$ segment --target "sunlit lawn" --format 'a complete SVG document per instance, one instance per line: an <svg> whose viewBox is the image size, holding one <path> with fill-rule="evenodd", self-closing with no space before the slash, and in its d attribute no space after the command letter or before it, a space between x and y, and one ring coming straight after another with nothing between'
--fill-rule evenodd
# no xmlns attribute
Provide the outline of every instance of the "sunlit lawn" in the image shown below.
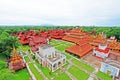
<svg viewBox="0 0 120 80"><path fill-rule="evenodd" d="M30 76L26 68L21 70L20 70L14 73L15 74L15 78L12 80L29 80L30 78Z"/></svg>
<svg viewBox="0 0 120 80"><path fill-rule="evenodd" d="M26 62L29 62L31 60L27 57L29 56L26 56L24 57Z"/></svg>
<svg viewBox="0 0 120 80"><path fill-rule="evenodd" d="M37 80L44 80L43 76L39 73L32 63L30 63L28 64L31 71L33 73Z"/></svg>
<svg viewBox="0 0 120 80"><path fill-rule="evenodd" d="M24 45L22 45L18 47L17 50L24 50L22 51L30 50L30 47L27 45L22 46Z"/></svg>
<svg viewBox="0 0 120 80"><path fill-rule="evenodd" d="M101 78L103 80L112 80L112 77L100 71L97 73L97 76Z"/></svg>
<svg viewBox="0 0 120 80"><path fill-rule="evenodd" d="M69 59L72 57L68 54L64 54L68 60Z"/></svg>
<svg viewBox="0 0 120 80"><path fill-rule="evenodd" d="M72 62L77 65L90 72L93 72L94 70L94 68L93 67L86 64L82 62L75 59L72 59Z"/></svg>
<svg viewBox="0 0 120 80"><path fill-rule="evenodd" d="M83 71L74 66L73 66L68 70L74 77L75 75L76 79L81 80L87 80L89 77L89 75Z"/></svg>
<svg viewBox="0 0 120 80"><path fill-rule="evenodd" d="M67 74L65 73L60 74L58 77L57 77L53 80L71 80Z"/></svg>
<svg viewBox="0 0 120 80"><path fill-rule="evenodd" d="M74 45L75 44L70 43L60 40L51 40L50 43L52 45L57 49L61 51L63 51L67 48Z"/></svg>

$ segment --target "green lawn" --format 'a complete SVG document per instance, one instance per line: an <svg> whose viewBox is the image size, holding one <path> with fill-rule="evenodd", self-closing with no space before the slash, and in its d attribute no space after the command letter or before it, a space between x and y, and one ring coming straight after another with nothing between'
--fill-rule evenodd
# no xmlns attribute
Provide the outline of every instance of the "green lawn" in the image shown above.
<svg viewBox="0 0 120 80"><path fill-rule="evenodd" d="M94 80L98 80L96 79L94 78Z"/></svg>
<svg viewBox="0 0 120 80"><path fill-rule="evenodd" d="M66 53L68 52L63 52L67 59L70 59L71 58L70 54Z"/></svg>
<svg viewBox="0 0 120 80"><path fill-rule="evenodd" d="M30 50L30 47L27 45L22 46L24 45L22 45L18 47L17 50L22 50L27 51L25 50Z"/></svg>
<svg viewBox="0 0 120 80"><path fill-rule="evenodd" d="M71 80L66 73L63 73L61 74L57 77L53 80Z"/></svg>
<svg viewBox="0 0 120 80"><path fill-rule="evenodd" d="M90 72L93 72L94 70L94 68L82 62L75 59L72 59L72 62L77 65L81 67Z"/></svg>
<svg viewBox="0 0 120 80"><path fill-rule="evenodd" d="M76 79L81 80L87 80L89 77L89 75L83 71L74 66L73 66L68 70L74 77L75 75Z"/></svg>
<svg viewBox="0 0 120 80"><path fill-rule="evenodd" d="M60 40L51 40L50 43L52 45L58 50L61 51L63 51L63 54L64 52L67 59L70 59L72 57L66 52L65 51L65 49L69 47L74 45L74 44Z"/></svg>
<svg viewBox="0 0 120 80"><path fill-rule="evenodd" d="M24 58L26 62L30 62L30 58L29 60L28 56L25 56Z"/></svg>
<svg viewBox="0 0 120 80"><path fill-rule="evenodd" d="M55 46L55 48L61 51L63 51L67 48L71 46L61 45L57 45L59 46Z"/></svg>
<svg viewBox="0 0 120 80"><path fill-rule="evenodd" d="M14 73L15 74L15 78L12 80L29 80L30 78L30 76L26 68L21 70L20 70Z"/></svg>
<svg viewBox="0 0 120 80"><path fill-rule="evenodd" d="M112 77L100 71L97 73L97 76L101 78L103 80L112 80Z"/></svg>
<svg viewBox="0 0 120 80"><path fill-rule="evenodd" d="M53 45L55 48L61 51L63 51L67 48L74 45L75 44L70 43L60 40L51 40L49 44Z"/></svg>
<svg viewBox="0 0 120 80"><path fill-rule="evenodd" d="M33 73L37 80L44 80L43 76L39 73L32 63L31 63L29 64L28 64L31 71Z"/></svg>

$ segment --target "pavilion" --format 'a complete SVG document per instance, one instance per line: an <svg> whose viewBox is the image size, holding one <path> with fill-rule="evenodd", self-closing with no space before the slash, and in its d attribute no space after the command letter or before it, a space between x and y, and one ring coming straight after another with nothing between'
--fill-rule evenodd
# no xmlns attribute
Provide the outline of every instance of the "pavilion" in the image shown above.
<svg viewBox="0 0 120 80"><path fill-rule="evenodd" d="M14 49L13 48L12 57L11 56L10 60L8 64L9 69L12 69L13 71L17 71L26 67L26 65L24 61L23 60L22 56L18 55L17 51Z"/></svg>

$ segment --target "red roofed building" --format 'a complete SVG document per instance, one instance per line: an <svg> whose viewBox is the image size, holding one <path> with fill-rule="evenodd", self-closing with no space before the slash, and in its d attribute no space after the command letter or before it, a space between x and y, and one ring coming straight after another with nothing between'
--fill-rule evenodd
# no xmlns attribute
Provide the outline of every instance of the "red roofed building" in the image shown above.
<svg viewBox="0 0 120 80"><path fill-rule="evenodd" d="M39 47L45 44L47 44L48 41L47 38L36 36L32 36L34 37L31 37L29 44L29 45L31 48L31 49L33 52L37 51Z"/></svg>
<svg viewBox="0 0 120 80"><path fill-rule="evenodd" d="M43 32L45 31L40 30L40 36L43 37L47 38L49 35L49 31Z"/></svg>
<svg viewBox="0 0 120 80"><path fill-rule="evenodd" d="M27 32L20 32L18 36L18 38L21 44L26 45L30 44L29 43L29 37L30 39L33 35L34 36L38 34L34 31L36 30L31 30Z"/></svg>
<svg viewBox="0 0 120 80"><path fill-rule="evenodd" d="M92 41L89 43L94 46L99 46L99 44L106 44L107 42L107 40L104 35L100 34L98 35L93 37Z"/></svg>
<svg viewBox="0 0 120 80"><path fill-rule="evenodd" d="M105 58L108 57L109 53L109 49L106 44L100 44L99 47L95 48L93 51L93 55L101 58Z"/></svg>
<svg viewBox="0 0 120 80"><path fill-rule="evenodd" d="M70 30L69 33L66 34L62 39L67 41L75 43L79 43L79 41L85 39L83 40L87 39L87 41L90 37L89 33L85 32L81 29L80 28L77 28Z"/></svg>
<svg viewBox="0 0 120 80"><path fill-rule="evenodd" d="M52 30L50 33L51 38L58 39L63 39L61 38L65 35L65 31L63 30Z"/></svg>
<svg viewBox="0 0 120 80"><path fill-rule="evenodd" d="M114 36L112 36L106 41L111 42L116 42L117 40L118 39Z"/></svg>
<svg viewBox="0 0 120 80"><path fill-rule="evenodd" d="M66 51L74 54L80 57L81 58L87 54L91 51L92 51L93 47L90 45L86 43L85 44L72 46L72 47L67 48Z"/></svg>
<svg viewBox="0 0 120 80"><path fill-rule="evenodd" d="M11 56L9 63L8 64L9 69L11 69L15 71L22 69L26 67L25 62L23 60L22 56L18 55L16 50L14 49L12 54L12 58Z"/></svg>
<svg viewBox="0 0 120 80"><path fill-rule="evenodd" d="M29 40L23 35L20 39L19 37L19 42L24 45L28 45L29 44Z"/></svg>

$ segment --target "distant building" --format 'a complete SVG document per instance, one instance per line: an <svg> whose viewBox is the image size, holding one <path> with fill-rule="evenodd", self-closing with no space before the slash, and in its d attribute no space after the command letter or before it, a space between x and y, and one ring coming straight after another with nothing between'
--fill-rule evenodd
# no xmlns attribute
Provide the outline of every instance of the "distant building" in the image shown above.
<svg viewBox="0 0 120 80"><path fill-rule="evenodd" d="M117 38L114 36L112 36L106 41L111 42L117 42Z"/></svg>
<svg viewBox="0 0 120 80"><path fill-rule="evenodd" d="M44 37L35 36L31 37L31 38L29 42L29 45L32 51L34 52L38 50L39 46L41 46L47 44L49 40L46 40L48 39Z"/></svg>
<svg viewBox="0 0 120 80"><path fill-rule="evenodd" d="M114 77L114 78L118 78L115 80L120 80L120 62L115 61L113 60L107 59L103 61L101 65L100 71L104 72L105 73Z"/></svg>
<svg viewBox="0 0 120 80"><path fill-rule="evenodd" d="M66 56L62 54L58 51L56 51L56 49L51 45L45 44L47 45L40 46L38 51L35 52L35 55L39 62L40 63L41 63L44 68L46 66L53 72L58 69L62 67L66 62Z"/></svg>
<svg viewBox="0 0 120 80"><path fill-rule="evenodd" d="M93 50L93 55L101 58L105 58L108 57L109 53L109 47L108 49L106 44L100 44L99 47L98 47L94 49Z"/></svg>

